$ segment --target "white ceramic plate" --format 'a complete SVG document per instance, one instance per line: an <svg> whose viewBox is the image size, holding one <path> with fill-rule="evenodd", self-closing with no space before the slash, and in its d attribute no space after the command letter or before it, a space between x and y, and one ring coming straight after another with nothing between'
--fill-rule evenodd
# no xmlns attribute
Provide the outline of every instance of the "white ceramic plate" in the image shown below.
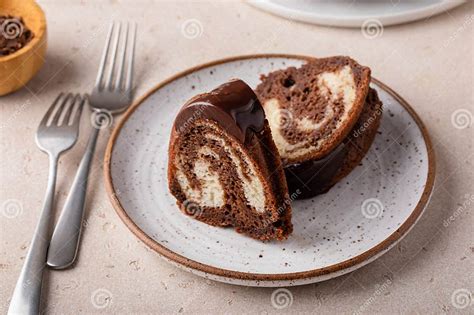
<svg viewBox="0 0 474 315"><path fill-rule="evenodd" d="M366 0L359 1L349 0L301 0L297 1L281 0L252 0L248 2L256 7L271 13L288 19L323 25L347 27L361 27L365 23L374 22L379 22L385 26L405 23L422 19L444 12L465 2L461 0Z"/></svg>
<svg viewBox="0 0 474 315"><path fill-rule="evenodd" d="M397 243L417 221L429 199L434 179L434 160L428 135L421 122L414 112L399 96L379 82L373 84L384 104L385 109L378 135L362 164L327 193L309 200L296 201L292 204L294 231L287 241L264 243L239 234L230 229L209 226L181 213L167 187L167 155L169 136L174 118L183 103L195 94L208 91L232 78L241 78L254 88L258 83L260 74L293 65L301 65L307 57L282 55L257 55L231 58L196 67L179 74L160 84L131 107L116 127L108 146L105 159L105 174L108 193L118 213L127 226L144 242L171 262L192 272L211 279L236 284L258 286L285 286L305 284L335 277L356 269L377 258Z"/></svg>

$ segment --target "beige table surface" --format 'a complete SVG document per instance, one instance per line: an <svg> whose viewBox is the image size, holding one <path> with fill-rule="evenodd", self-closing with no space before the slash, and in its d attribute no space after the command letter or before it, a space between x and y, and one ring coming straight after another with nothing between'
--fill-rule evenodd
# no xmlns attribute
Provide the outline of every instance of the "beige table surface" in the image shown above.
<svg viewBox="0 0 474 315"><path fill-rule="evenodd" d="M289 288L293 298L292 305L282 310L273 307L271 301L272 288L239 287L205 280L169 265L137 239L122 223L107 199L102 172L102 157L107 139L105 131L101 136L92 173L87 204L87 226L84 231L79 259L73 270L47 272L43 298L45 311L52 314L105 313L241 313L262 314L282 312L338 314L359 313L402 313L407 314L474 313L474 302L467 300L474 289L474 238L473 225L474 183L473 168L474 6L472 2L421 22L386 28L374 39L365 38L359 29L337 29L292 22L264 13L244 3L129 1L73 1L45 0L39 2L47 14L49 42L46 65L26 88L0 99L0 173L0 313L5 313L38 218L47 179L47 156L37 149L34 140L36 126L47 108L60 91L87 92L92 88L109 18L135 20L140 24L136 66L137 95L141 95L160 81L180 71L198 64L229 56L257 53L288 53L324 56L341 54L348 55L371 67L374 75L400 93L418 112L431 134L437 157L436 187L429 206L420 221L402 242L378 260L352 273L323 283ZM57 195L59 208L62 204L87 139L88 129L83 127L80 142L61 159ZM180 27L189 19L198 19L202 31L194 40L184 37ZM451 216L455 220L443 224Z"/></svg>

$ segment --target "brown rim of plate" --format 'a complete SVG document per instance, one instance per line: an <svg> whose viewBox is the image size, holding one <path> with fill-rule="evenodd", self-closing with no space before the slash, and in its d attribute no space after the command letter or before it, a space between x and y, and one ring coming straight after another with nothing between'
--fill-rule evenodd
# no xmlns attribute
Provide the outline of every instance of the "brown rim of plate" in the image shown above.
<svg viewBox="0 0 474 315"><path fill-rule="evenodd" d="M124 223L138 238L151 248L166 258L186 267L205 273L223 277L242 280L265 281L284 281L313 278L343 270L357 265L382 252L387 249L402 237L414 224L422 213L428 201L433 188L435 175L435 158L432 144L425 126L411 106L400 96L390 88L372 77L372 81L396 99L408 112L421 130L426 146L428 157L428 171L426 185L418 203L406 221L393 233L389 237L370 249L357 256L339 263L322 268L300 272L277 274L262 274L250 273L228 270L207 265L187 258L174 252L160 244L151 238L134 223L120 203L114 190L111 172L111 161L113 148L117 138L124 124L131 115L142 103L146 99L156 91L177 79L204 68L234 61L258 58L284 58L306 60L315 57L287 54L253 54L226 58L202 64L181 72L161 82L132 104L125 113L114 129L107 145L104 160L104 170L106 190L114 208Z"/></svg>

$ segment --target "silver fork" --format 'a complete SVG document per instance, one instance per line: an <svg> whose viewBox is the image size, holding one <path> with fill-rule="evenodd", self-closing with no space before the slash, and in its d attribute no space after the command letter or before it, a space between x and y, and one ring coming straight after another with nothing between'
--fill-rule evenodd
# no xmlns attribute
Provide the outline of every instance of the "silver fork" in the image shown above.
<svg viewBox="0 0 474 315"><path fill-rule="evenodd" d="M93 113L92 119L94 127L65 204L55 228L49 248L47 262L48 266L54 269L64 269L73 264L77 256L84 212L86 191L90 167L100 129L107 127L112 120L112 115L126 109L132 103L132 86L133 66L136 32L136 23L131 30L130 40L128 40L129 34L129 24L127 23L123 33L121 24L112 23L109 30L95 85L89 100ZM121 50L117 68L117 50ZM126 72L124 67L128 56L128 63ZM110 54L112 37L114 37L112 50ZM122 45L119 45L121 37ZM104 76L107 67L107 75Z"/></svg>
<svg viewBox="0 0 474 315"><path fill-rule="evenodd" d="M22 269L13 294L9 309L8 314L38 314L39 312L43 269L46 267L46 259L50 233L50 224L52 220L52 214L58 161L60 154L71 148L75 143L78 137L80 118L83 106L85 100L79 94L74 95L70 93L65 96L62 92L56 99L43 118L38 128L36 135L36 141L39 148L49 155L49 176L45 199L39 221L37 226Z"/></svg>

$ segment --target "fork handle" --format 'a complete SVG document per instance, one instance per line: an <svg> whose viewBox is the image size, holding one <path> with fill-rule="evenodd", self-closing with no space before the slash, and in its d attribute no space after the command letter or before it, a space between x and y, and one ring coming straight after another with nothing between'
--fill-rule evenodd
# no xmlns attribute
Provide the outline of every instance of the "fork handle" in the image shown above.
<svg viewBox="0 0 474 315"><path fill-rule="evenodd" d="M43 271L45 266L49 240L55 189L57 169L58 156L49 155L49 176L45 199L38 223L35 230L34 235L27 254L9 306L8 314L39 314Z"/></svg>
<svg viewBox="0 0 474 315"><path fill-rule="evenodd" d="M56 226L53 233L48 251L47 264L51 269L63 269L72 265L76 259L82 227L85 205L85 199L90 168L95 149L96 144L100 129L98 128L92 128L92 134L91 134L83 157L80 163L79 167Z"/></svg>

